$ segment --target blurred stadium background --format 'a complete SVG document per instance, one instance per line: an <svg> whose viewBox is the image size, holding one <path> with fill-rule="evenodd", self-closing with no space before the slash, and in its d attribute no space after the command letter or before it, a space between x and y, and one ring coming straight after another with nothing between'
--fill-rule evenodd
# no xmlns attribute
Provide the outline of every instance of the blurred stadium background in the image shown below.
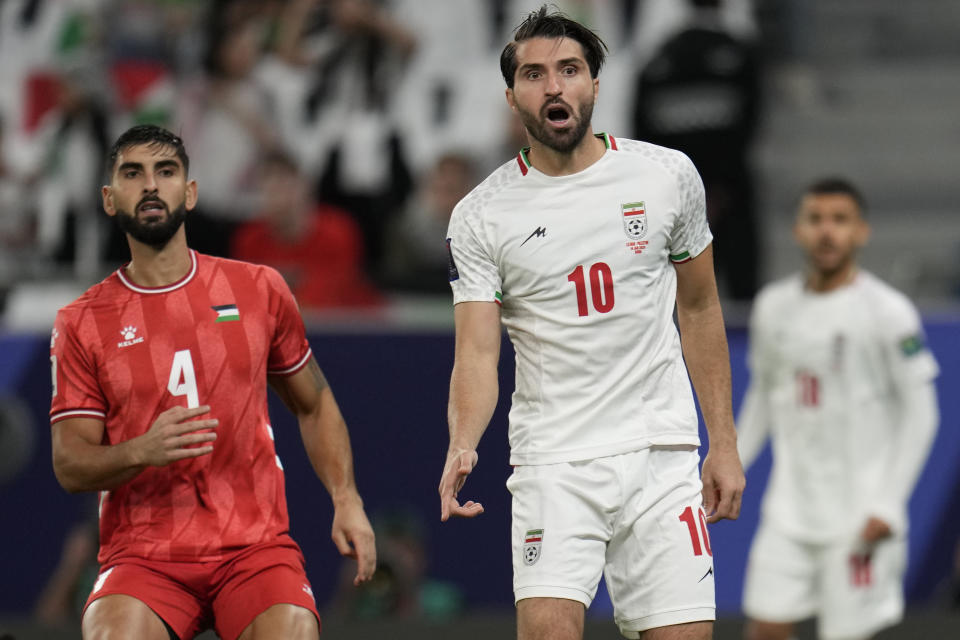
<svg viewBox="0 0 960 640"><path fill-rule="evenodd" d="M365 298L324 291L304 309L310 340L351 426L359 487L383 541L384 578L363 595L343 587L342 564L329 540L330 504L303 454L294 425L278 402L270 407L287 481L293 534L303 548L329 637L511 637L513 628L508 531L506 391L480 450L480 463L465 490L488 508L478 521L439 524L435 486L446 446L445 404L453 351L452 318L442 262L429 247L442 244L447 202L517 151L516 130L503 103L497 55L523 13L541 4L531 0L74 0L3 0L0 4L0 508L0 638L79 638L76 605L92 582L89 556L91 500L62 492L50 466L48 339L54 311L120 264L125 249L98 206L103 146L133 122L157 122L183 134L202 196L195 227L187 220L191 245L233 256L230 234L270 220L258 175L264 149L292 157L315 193L348 217L316 252L348 256L327 265L301 265L320 280L350 271L350 285L370 288ZM862 263L918 301L941 372L939 436L910 508L913 524L907 585L909 620L879 638L960 638L960 429L960 227L958 216L960 149L960 3L948 0L725 0L721 8L723 30L759 52L760 107L745 149L756 201L755 246L724 237L730 249L757 252L760 284L800 267L790 234L792 207L802 186L824 173L842 173L864 188L874 234ZM612 47L593 128L632 138L638 78L662 45L687 24L694 10L681 0L557 0L557 5L596 28ZM740 638L743 569L769 464L768 453L750 470L742 518L711 527L717 570L718 638ZM736 406L746 386L744 322L750 301L724 287ZM587 639L618 637L602 590L590 612ZM501 388L512 389L512 350L504 344ZM70 563L77 564L58 602L49 591ZM462 174L442 173L438 159L447 155L462 159Z"/></svg>

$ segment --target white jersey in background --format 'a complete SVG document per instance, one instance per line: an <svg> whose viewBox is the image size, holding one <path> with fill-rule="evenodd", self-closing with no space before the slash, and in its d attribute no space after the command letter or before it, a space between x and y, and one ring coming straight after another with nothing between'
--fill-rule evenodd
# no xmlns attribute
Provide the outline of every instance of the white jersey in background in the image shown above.
<svg viewBox="0 0 960 640"><path fill-rule="evenodd" d="M655 445L699 445L696 411L673 317L677 280L672 262L683 262L700 254L712 241L706 218L703 185L693 164L683 153L646 143L599 134L608 150L595 164L573 175L549 177L530 165L524 152L498 169L459 203L452 214L447 241L451 256L450 278L455 303L470 301L500 302L501 317L516 351L516 383L510 414L511 465L567 462L619 454Z"/></svg>
<svg viewBox="0 0 960 640"><path fill-rule="evenodd" d="M916 396L932 392L930 382L938 373L937 363L925 345L919 316L909 299L867 272L860 271L849 284L824 294L808 291L799 275L771 284L762 290L755 301L750 330L750 387L738 420L739 448L746 469L761 450L768 434L772 436L773 465L763 504L764 522L795 539L811 542L850 540L857 536L870 515L883 519L897 535L905 533L907 502L932 444L936 419L919 413L935 410L935 402ZM917 409L916 421L903 414Z"/></svg>

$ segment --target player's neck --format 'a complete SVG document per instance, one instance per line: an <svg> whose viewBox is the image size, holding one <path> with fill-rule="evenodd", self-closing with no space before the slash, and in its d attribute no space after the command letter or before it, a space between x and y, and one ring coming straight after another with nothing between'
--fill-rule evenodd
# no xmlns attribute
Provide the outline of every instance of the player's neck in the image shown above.
<svg viewBox="0 0 960 640"><path fill-rule="evenodd" d="M161 287L176 283L188 274L192 266L192 261L182 225L174 237L163 247L158 249L146 244L130 239L131 261L125 266L125 274L134 284L144 287Z"/></svg>
<svg viewBox="0 0 960 640"><path fill-rule="evenodd" d="M606 150L606 144L594 135L591 127L587 131L580 143L570 152L560 152L550 148L535 140L531 140L531 145L527 155L530 162L537 170L546 175L555 177L575 174L587 168L599 160L604 154Z"/></svg>
<svg viewBox="0 0 960 640"><path fill-rule="evenodd" d="M805 285L808 290L818 293L825 293L836 290L849 284L854 280L858 272L857 265L851 262L840 269L830 272L826 272L814 269L809 269L806 279Z"/></svg>

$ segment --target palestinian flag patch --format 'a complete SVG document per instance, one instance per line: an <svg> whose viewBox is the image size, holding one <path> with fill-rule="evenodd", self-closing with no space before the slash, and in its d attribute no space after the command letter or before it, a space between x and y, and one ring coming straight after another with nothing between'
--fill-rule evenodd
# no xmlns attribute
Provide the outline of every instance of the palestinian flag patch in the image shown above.
<svg viewBox="0 0 960 640"><path fill-rule="evenodd" d="M226 305L219 305L211 307L217 314L216 322L240 321L240 316L238 308L236 304L228 304Z"/></svg>

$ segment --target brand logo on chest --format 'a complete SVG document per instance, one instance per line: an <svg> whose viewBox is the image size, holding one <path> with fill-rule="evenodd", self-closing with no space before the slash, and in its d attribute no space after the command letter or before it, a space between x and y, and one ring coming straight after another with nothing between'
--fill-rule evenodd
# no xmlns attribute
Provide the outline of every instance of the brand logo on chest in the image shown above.
<svg viewBox="0 0 960 640"><path fill-rule="evenodd" d="M145 338L142 336L136 336L138 329L132 325L128 325L121 329L120 333L123 339L117 346L121 348L127 347L144 342Z"/></svg>

